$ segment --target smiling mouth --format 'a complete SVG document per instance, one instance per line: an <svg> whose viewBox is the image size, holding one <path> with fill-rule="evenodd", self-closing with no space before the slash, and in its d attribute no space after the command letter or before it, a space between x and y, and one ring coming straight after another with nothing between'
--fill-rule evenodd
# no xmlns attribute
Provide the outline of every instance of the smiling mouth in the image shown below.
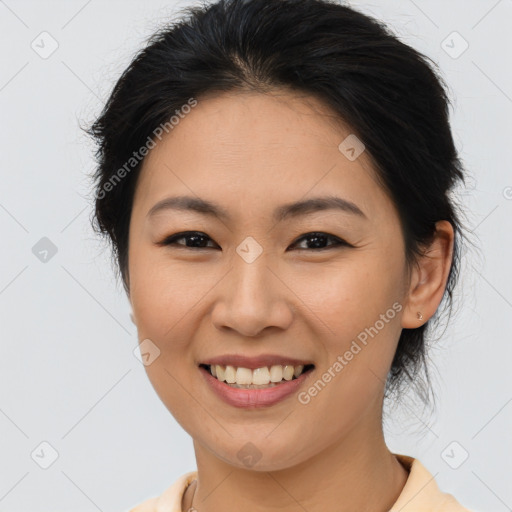
<svg viewBox="0 0 512 512"><path fill-rule="evenodd" d="M295 380L302 375L310 371L314 368L314 364L300 365L279 365L265 366L254 370L242 367L200 364L199 366L205 370L212 376L218 380L234 388L253 389L275 387L287 381Z"/></svg>

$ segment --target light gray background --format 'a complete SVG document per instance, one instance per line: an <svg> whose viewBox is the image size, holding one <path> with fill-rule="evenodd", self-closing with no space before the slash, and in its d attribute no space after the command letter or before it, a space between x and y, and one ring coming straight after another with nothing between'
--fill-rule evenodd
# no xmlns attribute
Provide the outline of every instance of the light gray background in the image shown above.
<svg viewBox="0 0 512 512"><path fill-rule="evenodd" d="M78 128L78 122L88 122L98 113L112 86L144 39L177 9L192 2L157 1L26 1L0 0L1 65L0 69L1 151L0 226L2 237L0 280L1 395L0 400L0 511L121 511L163 491L182 473L196 468L191 439L174 420L157 397L133 351L137 344L136 330L129 318L130 307L120 284L116 284L106 249L89 228L88 174L93 167L92 145ZM512 73L510 68L512 1L390 1L382 2L354 1L350 4L389 23L403 40L438 61L454 102L452 121L457 146L470 173L467 189L458 194L469 213L465 222L482 248L481 254L471 250L464 258L463 281L458 297L458 314L431 354L438 405L437 413L429 416L416 405L403 406L386 420L386 437L391 451L419 457L443 488L472 510L491 512L512 511L512 420L511 339L512 293L511 246L512 188L511 157ZM31 48L46 30L58 43L58 49L45 60ZM31 250L45 236L57 247L57 253L43 263ZM48 470L37 465L52 456L49 448L39 444L46 440L59 454ZM451 32L457 31L470 46L455 59L463 41ZM450 467L459 464L466 450L470 457L457 469Z"/></svg>

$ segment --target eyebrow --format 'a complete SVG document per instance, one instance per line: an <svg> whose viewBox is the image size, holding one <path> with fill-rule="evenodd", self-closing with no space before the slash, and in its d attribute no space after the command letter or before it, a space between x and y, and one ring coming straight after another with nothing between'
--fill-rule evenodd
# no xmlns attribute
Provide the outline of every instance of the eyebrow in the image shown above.
<svg viewBox="0 0 512 512"><path fill-rule="evenodd" d="M333 209L356 215L362 218L367 218L361 209L354 203L348 200L335 196L323 196L295 202L282 205L275 209L273 216L274 221L279 222L289 218L295 218L320 211L331 210ZM192 211L219 219L225 221L231 221L231 216L227 210L221 206L213 202L196 197L188 196L175 196L163 199L154 205L147 214L147 217L152 217L158 212L166 210Z"/></svg>

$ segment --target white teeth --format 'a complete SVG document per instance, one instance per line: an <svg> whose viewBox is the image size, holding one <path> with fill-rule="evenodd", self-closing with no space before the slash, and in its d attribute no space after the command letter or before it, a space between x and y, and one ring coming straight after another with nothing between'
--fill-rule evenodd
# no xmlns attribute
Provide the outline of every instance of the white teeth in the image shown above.
<svg viewBox="0 0 512 512"><path fill-rule="evenodd" d="M289 365L285 365L283 369L283 379L288 380L286 381L292 380L294 373L294 367Z"/></svg>
<svg viewBox="0 0 512 512"><path fill-rule="evenodd" d="M235 383L236 381L236 369L232 366L227 365L225 371L225 381L228 383Z"/></svg>
<svg viewBox="0 0 512 512"><path fill-rule="evenodd" d="M237 384L251 384L252 382L252 372L251 370L246 368L238 367L236 370L235 380Z"/></svg>
<svg viewBox="0 0 512 512"><path fill-rule="evenodd" d="M280 382L283 378L283 367L280 365L272 365L270 369L270 381L273 382Z"/></svg>
<svg viewBox="0 0 512 512"><path fill-rule="evenodd" d="M269 384L270 380L270 373L268 367L264 367L253 370L252 373L249 369L251 376L251 381L246 383L247 384L264 385ZM237 379L237 383L239 383L238 381Z"/></svg>
<svg viewBox="0 0 512 512"><path fill-rule="evenodd" d="M215 368L215 370L213 370L212 375L215 376L218 380L223 381L225 380L225 369L223 366L217 365L212 365L211 364L210 369L214 366ZM213 375L214 374L215 372L215 375Z"/></svg>
<svg viewBox="0 0 512 512"><path fill-rule="evenodd" d="M303 373L304 365L292 366L294 365L273 365L270 367L263 367L252 370L247 368L241 367L214 365L210 365L210 373L219 380L224 381L237 387L252 386L263 386L274 385L283 381L289 381L300 376Z"/></svg>

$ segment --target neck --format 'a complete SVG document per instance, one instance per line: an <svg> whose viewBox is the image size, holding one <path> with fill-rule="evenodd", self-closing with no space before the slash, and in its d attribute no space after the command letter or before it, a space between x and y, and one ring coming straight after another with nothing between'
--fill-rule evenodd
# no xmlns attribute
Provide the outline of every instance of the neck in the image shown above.
<svg viewBox="0 0 512 512"><path fill-rule="evenodd" d="M338 512L361 511L384 512L389 510L397 500L408 478L408 472L388 449L385 443L379 419L379 435L375 435L375 423L366 426L359 424L340 440L309 459L289 468L275 471L259 471L233 466L218 458L196 441L194 443L198 472L197 485L189 487L183 501L185 512L192 506L200 512L216 512L239 509L254 512L295 512L300 509L310 512L333 510Z"/></svg>

